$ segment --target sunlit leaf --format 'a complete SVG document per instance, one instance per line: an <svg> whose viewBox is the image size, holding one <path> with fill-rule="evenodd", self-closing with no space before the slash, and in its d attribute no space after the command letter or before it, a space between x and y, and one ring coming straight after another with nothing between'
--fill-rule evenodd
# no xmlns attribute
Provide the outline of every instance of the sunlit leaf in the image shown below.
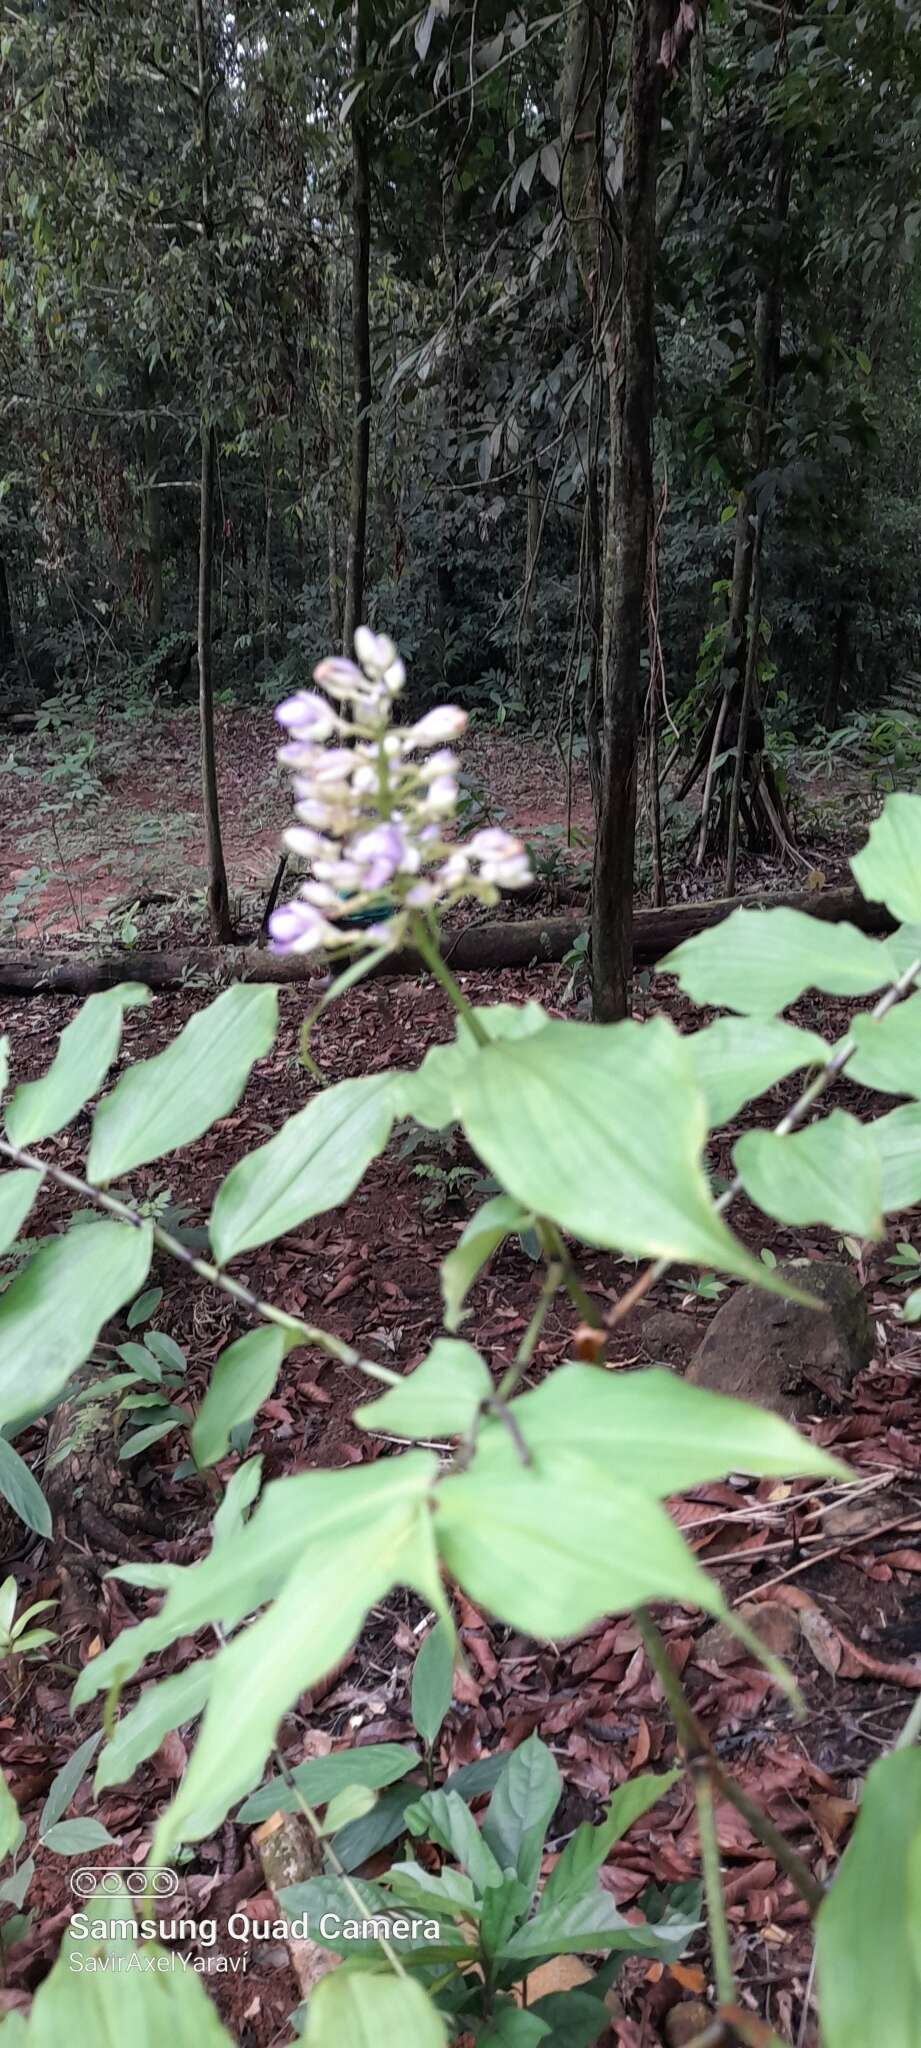
<svg viewBox="0 0 921 2048"><path fill-rule="evenodd" d="M355 1409L353 1419L360 1427L402 1437L427 1439L462 1435L471 1429L479 1405L494 1394L493 1382L479 1353L467 1341L439 1337L422 1363L398 1385L374 1401Z"/></svg>
<svg viewBox="0 0 921 2048"><path fill-rule="evenodd" d="M893 792L886 797L881 814L871 825L866 846L850 860L851 869L864 896L870 900L884 903L899 924L921 923L921 797L905 792Z"/></svg>
<svg viewBox="0 0 921 2048"><path fill-rule="evenodd" d="M921 2048L921 1943L917 1934L921 1909L921 1750L913 1746L884 1757L872 1766L866 1780L855 1831L817 1917L817 1965L824 2048L867 2048L867 2042L884 2042L887 2048Z"/></svg>
<svg viewBox="0 0 921 2048"><path fill-rule="evenodd" d="M21 1084L15 1091L5 1118L10 1142L24 1148L52 1135L67 1125L98 1091L118 1051L125 1009L150 1002L149 991L141 985L127 984L91 996L62 1033L52 1065L41 1079Z"/></svg>
<svg viewBox="0 0 921 2048"><path fill-rule="evenodd" d="M208 1387L192 1428L190 1441L193 1456L200 1469L213 1465L226 1455L232 1431L240 1424L251 1419L272 1392L286 1349L286 1335L281 1329L267 1325L246 1333L229 1346L215 1362Z"/></svg>
<svg viewBox="0 0 921 2048"><path fill-rule="evenodd" d="M762 1130L745 1133L734 1148L733 1161L748 1196L770 1217L799 1226L824 1224L868 1239L882 1235L883 1179L879 1155L868 1129L848 1113L837 1109L827 1117L797 1133L782 1137Z"/></svg>
<svg viewBox="0 0 921 2048"><path fill-rule="evenodd" d="M737 909L719 923L685 941L659 963L659 971L677 974L681 988L697 1003L727 1008L745 1015L774 1016L812 987L839 996L862 996L888 985L896 974L886 942L869 937L847 923L831 924L786 907L764 910Z"/></svg>
<svg viewBox="0 0 921 2048"><path fill-rule="evenodd" d="M211 1216L210 1233L215 1256L222 1265L241 1252L284 1234L309 1218L344 1202L358 1185L369 1163L385 1149L398 1110L397 1091L400 1076L385 1073L349 1080L321 1091L268 1142L236 1165L220 1187Z"/></svg>
<svg viewBox="0 0 921 2048"><path fill-rule="evenodd" d="M705 1097L709 1127L714 1130L735 1116L745 1104L802 1067L826 1064L831 1051L817 1034L804 1031L779 1018L730 1018L718 1019L708 1027L684 1038L697 1081Z"/></svg>
<svg viewBox="0 0 921 2048"><path fill-rule="evenodd" d="M95 1112L87 1173L94 1184L104 1184L134 1168L190 1144L237 1105L254 1062L270 1050L277 1026L277 990L273 987L242 984L230 988L191 1018L177 1038L159 1055L131 1066Z"/></svg>
<svg viewBox="0 0 921 2048"><path fill-rule="evenodd" d="M149 1224L137 1227L101 1221L73 1228L38 1252L0 1298L0 1426L39 1411L61 1391L73 1371L86 1360L104 1323L144 1285L152 1253L152 1230Z"/></svg>

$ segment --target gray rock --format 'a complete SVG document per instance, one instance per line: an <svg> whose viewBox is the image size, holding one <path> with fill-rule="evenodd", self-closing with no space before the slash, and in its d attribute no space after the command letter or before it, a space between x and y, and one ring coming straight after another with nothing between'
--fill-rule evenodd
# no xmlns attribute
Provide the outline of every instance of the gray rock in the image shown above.
<svg viewBox="0 0 921 2048"><path fill-rule="evenodd" d="M831 1262L796 1261L776 1269L781 1276L816 1298L822 1306L811 1309L748 1285L735 1291L718 1311L691 1362L686 1378L696 1385L751 1401L793 1420L839 1407L857 1374L867 1366L873 1354L873 1338L865 1296L853 1269Z"/></svg>

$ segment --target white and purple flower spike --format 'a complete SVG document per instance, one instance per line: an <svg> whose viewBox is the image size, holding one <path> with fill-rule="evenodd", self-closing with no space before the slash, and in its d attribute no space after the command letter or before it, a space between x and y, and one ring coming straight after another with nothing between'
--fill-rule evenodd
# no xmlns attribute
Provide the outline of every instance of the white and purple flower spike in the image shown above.
<svg viewBox="0 0 921 2048"><path fill-rule="evenodd" d="M276 721L288 730L295 740L307 743L323 743L340 730L340 721L325 698L314 692L299 692L277 706L275 713Z"/></svg>
<svg viewBox="0 0 921 2048"><path fill-rule="evenodd" d="M434 708L423 716L404 736L404 744L407 750L421 746L437 745L460 738L466 730L468 719L467 713L452 705L442 705Z"/></svg>
<svg viewBox="0 0 921 2048"><path fill-rule="evenodd" d="M302 901L297 900L274 909L269 922L270 948L276 954L296 953L301 954L317 951L326 945L338 943L339 935L322 915L319 909Z"/></svg>
<svg viewBox="0 0 921 2048"><path fill-rule="evenodd" d="M375 681L384 679L400 658L394 642L387 635L378 635L366 626L360 626L355 630L354 641L355 651L362 668L367 676Z"/></svg>

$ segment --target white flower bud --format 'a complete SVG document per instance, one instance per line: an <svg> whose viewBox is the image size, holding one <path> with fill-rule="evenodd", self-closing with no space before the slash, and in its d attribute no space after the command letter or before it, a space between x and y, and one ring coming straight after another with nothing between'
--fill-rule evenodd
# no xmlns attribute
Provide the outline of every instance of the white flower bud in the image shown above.
<svg viewBox="0 0 921 2048"><path fill-rule="evenodd" d="M433 745L458 738L465 732L468 722L467 714L456 707L449 705L434 707L403 735L406 748Z"/></svg>

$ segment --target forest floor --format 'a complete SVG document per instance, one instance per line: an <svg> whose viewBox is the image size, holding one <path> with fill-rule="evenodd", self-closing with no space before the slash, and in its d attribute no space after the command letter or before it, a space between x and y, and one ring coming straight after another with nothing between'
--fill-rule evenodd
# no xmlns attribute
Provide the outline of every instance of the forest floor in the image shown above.
<svg viewBox="0 0 921 2048"><path fill-rule="evenodd" d="M663 1615L669 1650L717 1750L824 1879L847 1838L862 1772L894 1740L921 1679L921 1397L921 1337L897 1318L907 1276L891 1265L893 1237L861 1255L876 1354L842 1407L830 1401L808 1427L852 1467L848 1487L733 1482L699 1488L675 1505L680 1526L731 1602L757 1601L759 1629L797 1674L808 1712L800 1722L765 1673L712 1623L679 1608ZM438 1762L449 1769L538 1732L556 1754L566 1787L548 1842L549 1862L583 1818L597 1818L616 1784L675 1756L672 1726L629 1619L600 1624L573 1643L541 1646L492 1623L462 1598L457 1603L469 1668L458 1676ZM400 1132L346 1205L240 1262L240 1278L285 1308L320 1321L373 1358L412 1369L441 1327L438 1269L479 1197L473 1156L435 1137L409 1151ZM194 763L185 716L144 734L69 836L55 823L63 858L5 941L98 944L106 891L127 909L149 890L184 892L183 929L194 932L200 861ZM814 2048L808 1930L793 1887L728 1805L718 1811L735 1957L746 2008L768 2019L791 2048ZM375 1610L352 1655L287 1717L279 1741L290 1764L355 1741L412 1741L408 1690L423 1608L407 1594ZM310 1091L297 1051L310 988L281 990L281 1025L272 1054L256 1066L238 1109L186 1154L130 1177L135 1200L183 1203L200 1225L229 1165L276 1130ZM350 1414L367 1387L360 1377L302 1350L286 1359L275 1394L259 1411L248 1453L262 1452L266 1479L314 1465L341 1466L387 1454L387 1445L354 1429ZM360 985L318 1020L311 1051L330 1080L416 1062L451 1033L452 1019L433 984L404 981ZM24 1668L0 1713L0 1754L33 1841L49 1782L98 1721L96 1707L70 1714L68 1672L50 1659ZM270 881L286 794L271 771L272 721L226 714L221 724L228 867L256 903ZM149 1529L136 1554L186 1563L206 1548L210 1497L199 1479L174 1477L185 1446L178 1433L123 1468ZM474 736L466 752L494 813L527 834L566 820L565 783L552 750L514 737ZM631 1830L602 1879L627 1910L648 1886L687 1884L699 1871L694 1801L684 1781ZM187 1915L272 1917L249 1831L229 1822L182 1869ZM297 1992L284 1947L255 1943L244 1978L215 1977L212 1987L234 2038L249 2048L285 2043ZM185 1349L194 1404L221 1348L244 1327L233 1304L160 1260L155 1277L165 1290L155 1323ZM499 1370L511 1359L535 1302L535 1266L512 1239L474 1289L464 1333ZM679 1967L626 1965L610 2039L621 2048L656 2048L671 2005L706 1992L703 1938ZM103 1793L96 1811L115 1841L98 1861L123 1866L143 1862L153 1818L185 1765L184 1745L173 1735L128 1784ZM7 1998L33 1986L50 1964L71 1906L68 1864L39 1849L31 1929L6 1962ZM77 1002L45 996L1 1005L17 1081L42 1071ZM52 1653L73 1669L157 1603L104 1578L93 1626L75 1626ZM539 999L553 1015L572 1011L566 968L535 967L525 972L462 977L472 1001ZM182 989L126 1014L120 1066L168 1044L202 998ZM757 1253L850 1261L853 1253L830 1233L769 1226L741 1201L732 1221ZM661 1283L651 1300L688 1322L688 1353L724 1296L678 1272ZM580 1262L588 1292L604 1314L632 1280L633 1265L608 1253L586 1253ZM861 827L853 804L847 828L820 813L808 855L835 877ZM34 1539L22 1545L15 1567L30 1600L59 1594L55 1553ZM529 1377L533 1382L568 1355L574 1316L563 1302L548 1316ZM637 1015L663 1010L684 1028L700 1017L658 976L637 993ZM0 852L11 870L15 829L46 835L33 784L22 777L22 811L6 818ZM795 1018L833 1039L845 1028L848 1005L806 999ZM613 1370L648 1362L636 1325L614 1331L605 1357ZM74 1168L84 1155L88 1113L55 1143L59 1161ZM710 1149L713 1169L725 1175L739 1124L722 1131ZM188 1640L164 1654L144 1680L179 1669L194 1652ZM46 1423L40 1422L17 1445L39 1471ZM43 1193L39 1227L52 1229L64 1212L54 1190ZM765 1095L748 1118L776 1122L784 1090ZM170 902L156 905L172 940L180 914ZM573 813L585 823L586 790L578 783ZM860 1091L842 1083L841 1101L859 1108ZM74 1810L91 1809L88 1781Z"/></svg>

